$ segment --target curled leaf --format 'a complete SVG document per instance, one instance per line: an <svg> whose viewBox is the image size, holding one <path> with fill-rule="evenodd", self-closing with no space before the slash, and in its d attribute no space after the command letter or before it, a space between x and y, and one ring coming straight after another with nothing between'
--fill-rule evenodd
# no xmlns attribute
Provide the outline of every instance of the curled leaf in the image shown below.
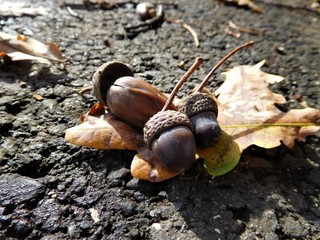
<svg viewBox="0 0 320 240"><path fill-rule="evenodd" d="M64 63L65 61L60 51L59 47L55 43L51 42L47 45L41 42L23 35L18 35L16 36L9 34L0 31L0 56L3 57L8 56L12 61L27 60L34 60L42 63L51 64L50 60L51 61L58 61Z"/></svg>

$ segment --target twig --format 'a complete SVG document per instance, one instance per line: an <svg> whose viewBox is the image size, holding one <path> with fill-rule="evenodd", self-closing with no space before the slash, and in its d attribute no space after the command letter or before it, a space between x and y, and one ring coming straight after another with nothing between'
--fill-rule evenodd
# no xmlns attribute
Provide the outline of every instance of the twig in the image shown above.
<svg viewBox="0 0 320 240"><path fill-rule="evenodd" d="M83 20L83 17L79 15L80 14L76 12L69 6L66 8L68 12L70 15L75 17L81 20Z"/></svg>
<svg viewBox="0 0 320 240"><path fill-rule="evenodd" d="M83 87L79 90L77 92L81 95L82 95L87 92L92 90L92 86L87 86L89 87Z"/></svg>
<svg viewBox="0 0 320 240"><path fill-rule="evenodd" d="M229 29L230 28L225 28L224 31L226 33L229 35L230 35L236 38L240 38L241 36L241 34L239 33L234 32Z"/></svg>
<svg viewBox="0 0 320 240"><path fill-rule="evenodd" d="M171 93L164 106L162 109L162 111L168 110L167 109L172 102L174 98L178 91L185 82L198 67L203 63L203 59L198 57L190 68L183 76L176 85L172 92Z"/></svg>
<svg viewBox="0 0 320 240"><path fill-rule="evenodd" d="M194 40L195 44L196 47L200 47L198 46L200 45L197 32L189 25L183 22L179 19L166 19L168 18L164 19L168 22L177 23L181 24L184 28L190 32Z"/></svg>
<svg viewBox="0 0 320 240"><path fill-rule="evenodd" d="M230 52L225 56L215 65L202 82L198 85L196 87L194 90L194 92L199 92L204 88L208 81L218 68L228 59L237 52L243 49L253 45L254 43L254 41L249 41L237 47Z"/></svg>
<svg viewBox="0 0 320 240"><path fill-rule="evenodd" d="M247 7L253 11L254 12L258 13L262 13L263 11L264 10L255 4L250 0L245 0L247 1L241 0L218 0L221 2L228 5L235 5L241 7Z"/></svg>
<svg viewBox="0 0 320 240"><path fill-rule="evenodd" d="M263 35L264 33L260 31L256 31L248 28L242 27L239 26L234 23L230 20L228 23L230 27L241 32L243 32L253 35Z"/></svg>

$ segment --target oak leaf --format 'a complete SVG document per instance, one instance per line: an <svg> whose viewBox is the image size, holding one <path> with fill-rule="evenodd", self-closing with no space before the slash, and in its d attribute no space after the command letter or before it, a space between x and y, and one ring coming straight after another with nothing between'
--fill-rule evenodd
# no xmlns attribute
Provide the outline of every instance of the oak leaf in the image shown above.
<svg viewBox="0 0 320 240"><path fill-rule="evenodd" d="M51 61L58 61L64 64L65 60L63 56L57 44L53 42L46 44L34 39L28 37L24 35L18 34L17 36L5 33L0 31L0 57L5 58L3 57L8 57L12 61L28 60L32 60L47 64L51 64Z"/></svg>
<svg viewBox="0 0 320 240"><path fill-rule="evenodd" d="M215 93L216 93L219 104L219 113L218 120L223 130L232 136L242 151L251 145L256 145L265 148L273 148L279 146L282 142L288 147L293 147L295 139L301 140L307 136L314 133L320 129L320 111L312 108L298 109L294 109L287 112L283 112L277 108L276 104L281 104L286 102L282 95L274 93L268 89L268 83L280 82L283 78L279 76L266 73L260 69L264 62L263 61L253 66L238 66L225 73L226 75L226 80Z"/></svg>

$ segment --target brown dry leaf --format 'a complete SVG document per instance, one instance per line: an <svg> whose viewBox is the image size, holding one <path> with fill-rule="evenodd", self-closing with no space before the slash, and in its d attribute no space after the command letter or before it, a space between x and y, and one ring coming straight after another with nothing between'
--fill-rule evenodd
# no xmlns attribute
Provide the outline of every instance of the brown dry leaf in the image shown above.
<svg viewBox="0 0 320 240"><path fill-rule="evenodd" d="M138 179L147 180L153 182L158 182L166 180L178 175L180 173L170 171L159 165L151 165L143 156L143 154L147 150L145 149L142 154L136 154L131 164L131 172L132 176Z"/></svg>
<svg viewBox="0 0 320 240"><path fill-rule="evenodd" d="M81 146L85 146L90 148L105 149L136 150L138 150L139 146L143 145L143 138L142 134L140 134L133 128L129 125L117 119L111 114L105 111L101 104L95 104L88 113L82 116L81 119L82 123L74 127L67 129L65 136L66 140L73 144ZM100 110L102 106L103 111Z"/></svg>
<svg viewBox="0 0 320 240"><path fill-rule="evenodd" d="M64 63L65 60L61 53L59 47L55 43L51 42L47 45L41 42L23 35L18 35L16 36L2 32L0 30L0 57L9 57L12 61L27 60L33 60L37 61L41 63L51 64L50 60L51 61L58 61Z"/></svg>
<svg viewBox="0 0 320 240"><path fill-rule="evenodd" d="M247 7L251 9L253 11L257 13L259 13L263 12L262 8L261 8L257 5L251 0L219 0L219 1L224 3L227 4L237 5L241 7Z"/></svg>
<svg viewBox="0 0 320 240"><path fill-rule="evenodd" d="M0 16L21 16L26 15L30 16L43 15L47 15L49 10L48 9L41 6L37 7L30 7L24 3L22 2L1 1L0 1L1 8L0 9Z"/></svg>
<svg viewBox="0 0 320 240"><path fill-rule="evenodd" d="M266 73L260 70L264 62L263 61L253 66L239 66L235 67L226 73L226 80L216 92L218 96L219 108L219 113L218 120L224 131L231 135L242 151L251 145L256 145L265 148L273 148L279 146L282 142L289 147L293 146L295 139L301 140L307 136L314 133L320 129L320 110L310 108L300 109L294 109L285 113L279 110L274 103L285 103L285 99L282 95L274 93L268 89L268 83L280 82L283 78L279 76Z"/></svg>

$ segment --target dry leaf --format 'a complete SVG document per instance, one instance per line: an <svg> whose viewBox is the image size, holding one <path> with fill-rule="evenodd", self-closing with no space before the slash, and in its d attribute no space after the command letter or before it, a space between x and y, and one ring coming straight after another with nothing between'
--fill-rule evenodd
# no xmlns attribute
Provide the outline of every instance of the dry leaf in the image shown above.
<svg viewBox="0 0 320 240"><path fill-rule="evenodd" d="M92 107L91 112L81 117L83 123L74 127L67 129L65 136L66 140L76 145L83 146L100 149L109 149L132 150L138 150L139 146L143 144L143 139L142 134L140 134L133 128L129 125L117 119L111 114L104 111L103 112L99 111L95 112L96 108L101 107L101 104L97 104Z"/></svg>
<svg viewBox="0 0 320 240"><path fill-rule="evenodd" d="M166 169L159 165L152 165L148 162L150 161L145 160L142 154L136 154L131 164L131 172L132 176L138 179L147 180L153 182L158 182L163 181L167 179L169 179L179 174L180 173L170 171Z"/></svg>
<svg viewBox="0 0 320 240"><path fill-rule="evenodd" d="M253 11L257 13L261 13L263 11L262 8L261 8L250 0L219 0L219 1L224 3L227 4L237 5L241 7L247 7L251 9Z"/></svg>
<svg viewBox="0 0 320 240"><path fill-rule="evenodd" d="M14 2L4 1L0 1L1 8L0 9L0 16L19 16L26 15L30 16L43 15L47 15L48 13L48 9L41 6L39 7L28 7L25 3L21 2Z"/></svg>
<svg viewBox="0 0 320 240"><path fill-rule="evenodd" d="M286 113L279 110L274 103L286 103L285 99L282 95L274 93L268 89L268 83L280 82L283 78L279 76L266 73L259 69L263 64L263 61L253 66L238 66L226 73L226 80L215 93L218 95L219 109L219 113L218 120L224 131L231 135L242 151L251 145L255 145L266 148L273 148L278 146L283 142L287 147L292 147L295 139L301 140L306 136L312 134L318 130L320 121L320 111L312 108L290 110Z"/></svg>
<svg viewBox="0 0 320 240"><path fill-rule="evenodd" d="M12 61L27 60L33 60L37 61L41 63L51 64L50 60L51 61L58 61L64 63L65 61L58 47L55 43L51 42L47 45L42 43L41 42L23 35L19 35L15 36L0 31L0 56L3 57L8 56Z"/></svg>

